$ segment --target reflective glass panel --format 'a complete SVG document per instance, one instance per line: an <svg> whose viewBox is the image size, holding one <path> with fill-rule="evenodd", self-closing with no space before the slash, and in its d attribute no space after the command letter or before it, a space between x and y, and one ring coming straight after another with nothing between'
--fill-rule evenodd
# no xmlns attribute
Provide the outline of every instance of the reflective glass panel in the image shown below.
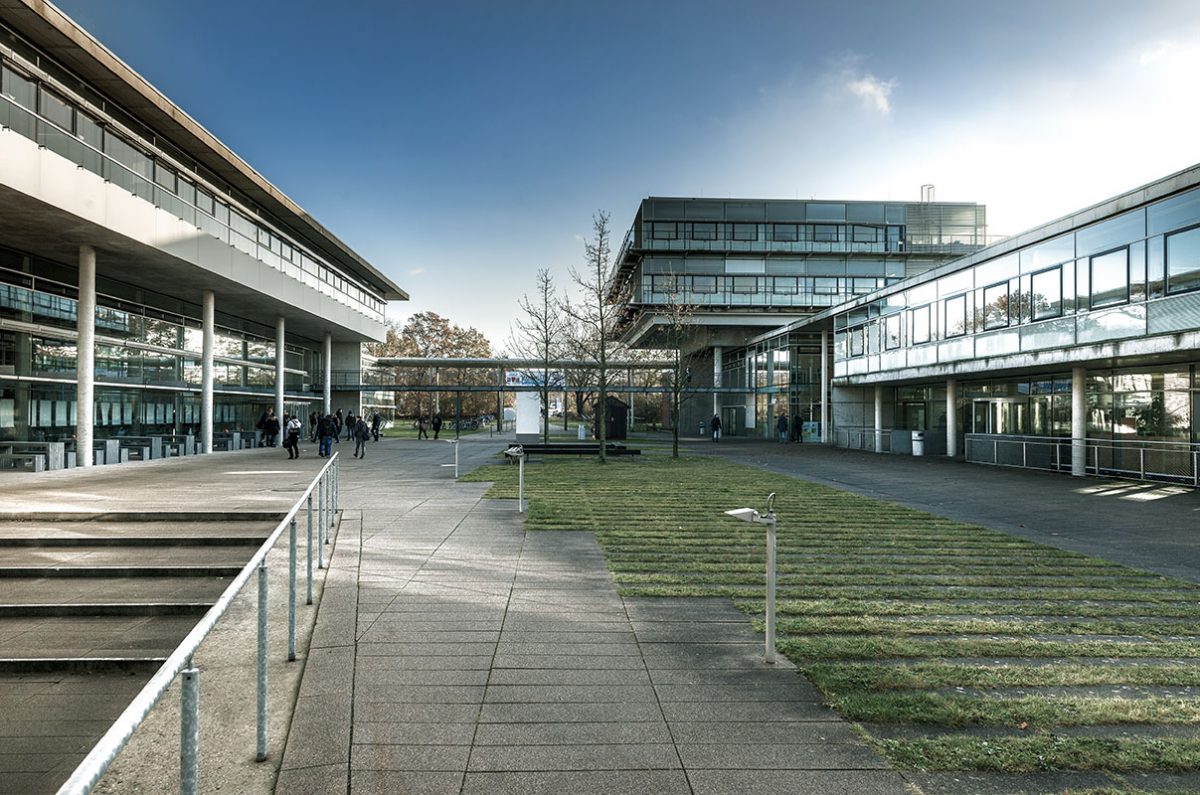
<svg viewBox="0 0 1200 795"><path fill-rule="evenodd" d="M1200 288L1200 227L1191 230L1171 235L1166 238L1167 293L1171 294L1189 291Z"/></svg>
<svg viewBox="0 0 1200 795"><path fill-rule="evenodd" d="M966 294L944 300L945 316L945 337L959 336L966 333Z"/></svg>
<svg viewBox="0 0 1200 795"><path fill-rule="evenodd" d="M1090 283L1091 307L1095 308L1128 302L1128 253L1126 248L1106 254L1090 258Z"/></svg>
<svg viewBox="0 0 1200 795"><path fill-rule="evenodd" d="M1035 320L1060 316L1062 312L1062 287L1061 268L1056 267L1032 275L1031 290L1032 315Z"/></svg>

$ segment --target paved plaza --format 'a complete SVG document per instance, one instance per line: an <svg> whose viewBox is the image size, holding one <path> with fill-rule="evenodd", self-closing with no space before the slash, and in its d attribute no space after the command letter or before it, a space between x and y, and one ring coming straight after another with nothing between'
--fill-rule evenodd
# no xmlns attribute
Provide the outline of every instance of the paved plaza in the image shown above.
<svg viewBox="0 0 1200 795"><path fill-rule="evenodd" d="M276 791L282 793L730 793L759 789L780 793L903 793L905 783L832 712L820 705L820 695L785 662L770 667L762 661L762 638L728 600L623 599L618 595L593 534L525 531L514 501L481 500L485 486L456 483L438 467L446 452L430 442L391 442L373 448L359 478L352 462L343 469L342 523ZM467 466L497 452L500 444L475 437L461 444Z"/></svg>

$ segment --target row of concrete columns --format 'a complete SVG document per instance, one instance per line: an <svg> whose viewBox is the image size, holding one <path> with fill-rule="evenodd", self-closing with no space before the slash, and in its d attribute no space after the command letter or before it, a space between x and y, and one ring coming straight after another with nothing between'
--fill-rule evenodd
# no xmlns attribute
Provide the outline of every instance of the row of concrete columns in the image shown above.
<svg viewBox="0 0 1200 795"><path fill-rule="evenodd" d="M92 246L81 246L79 252L79 292L77 310L77 356L76 435L78 453L76 457L79 466L90 467L95 463L90 453L94 440L94 372L96 289L96 253ZM201 440L204 453L213 451L215 318L215 294L205 289L202 296L202 335ZM286 319L277 316L276 324L274 412L281 421L284 412L285 354ZM332 345L331 334L324 334L324 413L331 413L331 372Z"/></svg>
<svg viewBox="0 0 1200 795"><path fill-rule="evenodd" d="M1084 476L1086 472L1086 420L1086 371L1084 367L1073 367L1072 372L1071 411L1071 473L1075 476ZM958 455L957 443L958 412L956 379L950 378L946 382L946 456L953 458ZM883 452L883 385L876 385L874 389L874 448L876 452Z"/></svg>

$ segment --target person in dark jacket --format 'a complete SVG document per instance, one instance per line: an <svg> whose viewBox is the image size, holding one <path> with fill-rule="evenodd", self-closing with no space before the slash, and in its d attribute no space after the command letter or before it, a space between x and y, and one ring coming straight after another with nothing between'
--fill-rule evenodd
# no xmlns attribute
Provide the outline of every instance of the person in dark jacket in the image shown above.
<svg viewBox="0 0 1200 795"><path fill-rule="evenodd" d="M418 439L429 439L426 429L425 421L423 415L418 415L417 421Z"/></svg>
<svg viewBox="0 0 1200 795"><path fill-rule="evenodd" d="M311 442L316 443L318 440L318 417L316 412L311 412L309 415L309 437Z"/></svg>
<svg viewBox="0 0 1200 795"><path fill-rule="evenodd" d="M786 443L788 440L788 418L786 413L781 412L778 417L777 424L778 440L782 443Z"/></svg>
<svg viewBox="0 0 1200 795"><path fill-rule="evenodd" d="M354 457L359 458L365 458L365 453L367 444L371 437L371 431L364 418L360 416L355 420L353 432L356 444Z"/></svg>
<svg viewBox="0 0 1200 795"><path fill-rule="evenodd" d="M281 429L280 420L275 414L274 409L268 409L264 430L267 446L272 447L277 446L279 434Z"/></svg>
<svg viewBox="0 0 1200 795"><path fill-rule="evenodd" d="M378 411L373 413L371 421L371 433L374 441L377 442L379 441L380 430L382 421L382 417Z"/></svg>
<svg viewBox="0 0 1200 795"><path fill-rule="evenodd" d="M331 455L333 439L336 427L335 418L331 414L327 414L318 421L319 453L320 457L328 457Z"/></svg>
<svg viewBox="0 0 1200 795"><path fill-rule="evenodd" d="M718 415L714 414L710 422L710 429L712 436L712 441L715 443L719 441L721 430L721 422Z"/></svg>
<svg viewBox="0 0 1200 795"><path fill-rule="evenodd" d="M295 416L284 415L284 447L289 451L289 459L294 459L299 457L299 441L301 429L301 424L299 418Z"/></svg>
<svg viewBox="0 0 1200 795"><path fill-rule="evenodd" d="M443 421L440 413L436 413L432 420L432 428L434 432L433 440L437 440L443 424Z"/></svg>

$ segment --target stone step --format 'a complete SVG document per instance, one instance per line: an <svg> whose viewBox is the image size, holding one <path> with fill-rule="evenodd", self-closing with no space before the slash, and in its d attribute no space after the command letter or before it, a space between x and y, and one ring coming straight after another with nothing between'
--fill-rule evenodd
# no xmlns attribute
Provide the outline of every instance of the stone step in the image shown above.
<svg viewBox="0 0 1200 795"><path fill-rule="evenodd" d="M32 603L0 604L0 618L13 617L87 617L110 616L152 616L175 615L201 616L213 606L214 602L134 602L104 603L95 602L91 603L64 603L36 604Z"/></svg>
<svg viewBox="0 0 1200 795"><path fill-rule="evenodd" d="M231 582L230 577L170 577L158 578L146 576L131 579L96 576L87 578L22 578L0 579L0 604L14 605L27 604L102 604L159 602L164 603L214 602Z"/></svg>
<svg viewBox="0 0 1200 795"><path fill-rule="evenodd" d="M180 566L242 565L253 555L254 548L243 545L216 544L203 547L166 547L162 546L140 547L111 547L88 544L68 547L23 547L0 549L0 570L36 567Z"/></svg>

